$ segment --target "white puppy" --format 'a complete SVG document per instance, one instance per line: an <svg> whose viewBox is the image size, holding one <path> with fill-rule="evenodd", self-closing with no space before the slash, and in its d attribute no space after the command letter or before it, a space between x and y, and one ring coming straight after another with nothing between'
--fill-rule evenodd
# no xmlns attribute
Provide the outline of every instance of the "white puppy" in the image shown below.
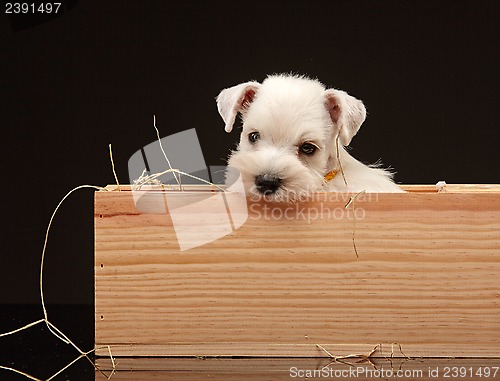
<svg viewBox="0 0 500 381"><path fill-rule="evenodd" d="M228 162L229 167L235 167L241 174L246 189L252 194L262 196L269 200L280 201L291 201L315 191L382 192L401 192L400 188L393 182L391 173L375 166L364 165L348 154L344 147L348 145L366 118L366 110L362 102L342 91L333 89L326 89L320 82L303 77L287 75L274 75L268 77L262 84L253 81L240 84L222 91L217 98L218 110L224 121L226 131L231 132L238 113L242 115L243 127L240 142L236 151L232 152Z"/></svg>

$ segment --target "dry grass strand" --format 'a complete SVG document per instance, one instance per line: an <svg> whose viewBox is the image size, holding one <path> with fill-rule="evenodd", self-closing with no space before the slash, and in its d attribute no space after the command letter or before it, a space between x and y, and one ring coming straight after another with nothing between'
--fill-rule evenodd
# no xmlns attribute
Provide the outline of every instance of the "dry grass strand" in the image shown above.
<svg viewBox="0 0 500 381"><path fill-rule="evenodd" d="M354 203L356 198L360 195L365 193L365 190L362 190L355 195L350 197L350 198L348 202L345 206L346 210L347 209L352 205L353 217L353 222L352 239L354 251L356 255L356 256L359 260L359 256L355 240L356 224L355 205Z"/></svg>

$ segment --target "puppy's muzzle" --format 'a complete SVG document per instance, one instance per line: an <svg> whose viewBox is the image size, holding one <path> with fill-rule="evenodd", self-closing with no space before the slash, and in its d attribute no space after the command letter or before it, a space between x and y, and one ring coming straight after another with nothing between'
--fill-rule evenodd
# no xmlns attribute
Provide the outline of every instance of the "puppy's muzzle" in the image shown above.
<svg viewBox="0 0 500 381"><path fill-rule="evenodd" d="M258 175L255 179L255 185L257 189L260 193L265 195L274 193L278 190L283 180L275 176L267 175Z"/></svg>

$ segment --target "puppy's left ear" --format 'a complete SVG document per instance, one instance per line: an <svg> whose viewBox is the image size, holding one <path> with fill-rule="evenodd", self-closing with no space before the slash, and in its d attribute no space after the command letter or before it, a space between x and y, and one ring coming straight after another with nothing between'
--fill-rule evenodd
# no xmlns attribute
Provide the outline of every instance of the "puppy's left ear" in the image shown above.
<svg viewBox="0 0 500 381"><path fill-rule="evenodd" d="M366 108L362 102L343 91L334 89L327 89L325 93L326 106L328 110L336 131L335 136L338 132L342 145L347 146L358 131L361 125L364 121L366 117Z"/></svg>
<svg viewBox="0 0 500 381"><path fill-rule="evenodd" d="M249 106L253 100L257 91L261 85L257 82L253 81L240 84L233 87L222 90L216 99L218 110L225 123L225 131L229 133L232 129L235 122L236 117L239 112L244 112Z"/></svg>

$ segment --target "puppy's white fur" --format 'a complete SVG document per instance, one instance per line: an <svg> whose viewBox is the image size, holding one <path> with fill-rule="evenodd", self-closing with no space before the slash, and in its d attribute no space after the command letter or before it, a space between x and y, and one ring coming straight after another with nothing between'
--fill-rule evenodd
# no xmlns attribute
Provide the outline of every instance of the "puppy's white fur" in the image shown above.
<svg viewBox="0 0 500 381"><path fill-rule="evenodd" d="M243 126L240 142L236 150L230 156L228 165L239 170L247 191L262 196L255 185L257 176L267 176L279 179L279 186L274 192L264 192L267 199L278 201L294 200L298 197L313 191L388 192L401 192L400 188L393 182L391 173L380 168L364 165L350 155L345 149L366 118L366 110L362 102L342 91L333 89L326 89L319 81L297 76L285 75L274 75L268 77L262 84L252 81L223 90L217 98L218 109L225 123L226 132L231 131L238 113L242 114ZM300 150L304 143L311 144L317 148L313 154L308 155ZM253 143L248 139L251 132L258 132L259 139ZM331 171L335 171L337 175L329 181L325 181L325 175Z"/></svg>

